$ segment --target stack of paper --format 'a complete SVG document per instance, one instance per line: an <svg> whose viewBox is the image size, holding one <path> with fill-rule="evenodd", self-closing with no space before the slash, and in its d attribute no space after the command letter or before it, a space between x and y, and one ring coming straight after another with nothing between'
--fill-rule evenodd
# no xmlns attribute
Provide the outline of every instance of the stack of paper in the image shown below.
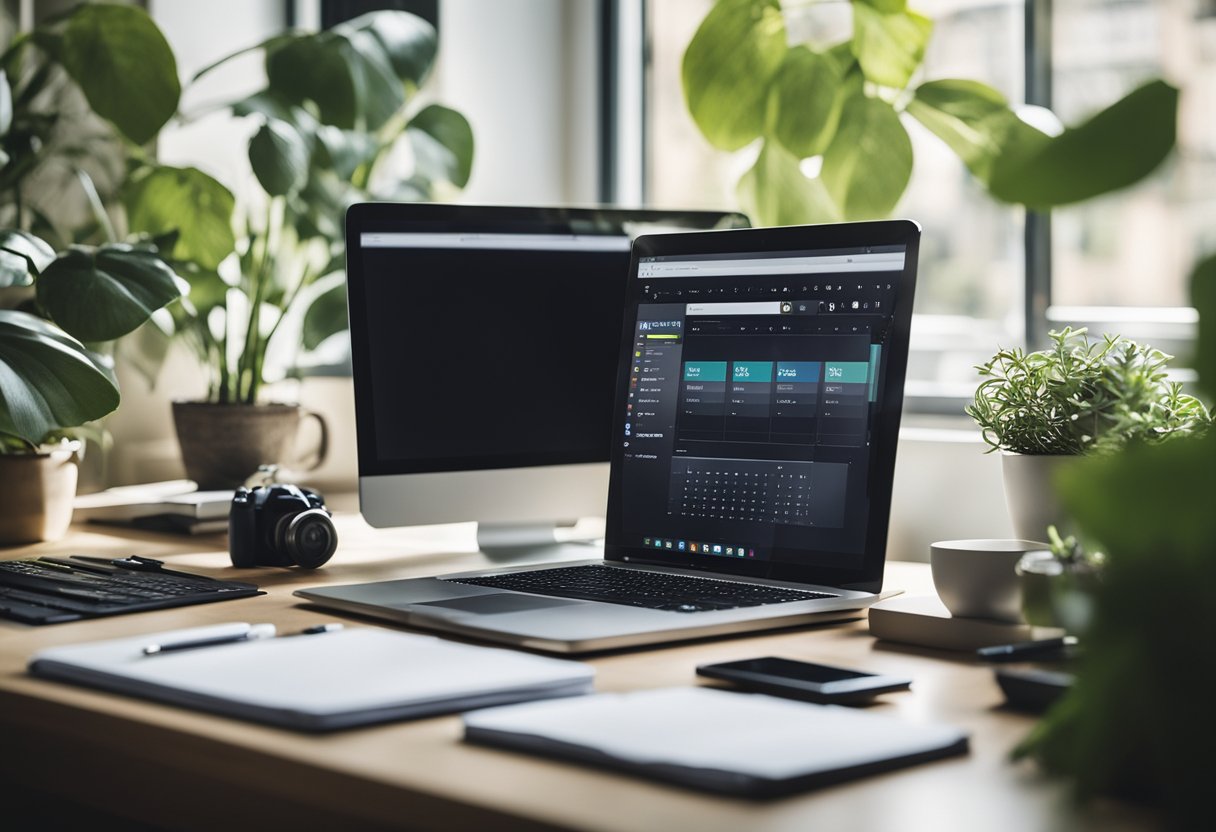
<svg viewBox="0 0 1216 832"><path fill-rule="evenodd" d="M446 641L438 638L371 628L356 628L327 633L232 641L249 624L229 624L46 649L33 657L28 668L32 674L301 730L322 731L541 698L580 694L590 691L595 671L581 663ZM230 642L147 654L146 648L225 639Z"/></svg>
<svg viewBox="0 0 1216 832"><path fill-rule="evenodd" d="M74 503L74 516L77 520L128 525L154 530L182 532L194 534L226 531L233 494L233 490L199 491L194 483L188 479L113 488L98 493L78 496Z"/></svg>
<svg viewBox="0 0 1216 832"><path fill-rule="evenodd" d="M918 724L839 706L815 704L707 688L671 688L623 694L602 694L557 702L533 703L486 710L464 716L467 740L604 766L714 792L763 797L785 794L967 751L967 734L950 726Z"/></svg>

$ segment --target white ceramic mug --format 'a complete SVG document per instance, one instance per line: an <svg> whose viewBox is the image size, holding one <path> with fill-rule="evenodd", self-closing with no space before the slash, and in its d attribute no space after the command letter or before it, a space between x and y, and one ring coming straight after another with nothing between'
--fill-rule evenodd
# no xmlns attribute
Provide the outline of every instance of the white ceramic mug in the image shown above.
<svg viewBox="0 0 1216 832"><path fill-rule="evenodd" d="M1026 552L1046 549L1046 544L1024 540L996 539L971 539L937 542L930 545L930 559L933 581L942 602L954 616L995 620L1010 623L1023 623L1021 582L1014 568Z"/></svg>

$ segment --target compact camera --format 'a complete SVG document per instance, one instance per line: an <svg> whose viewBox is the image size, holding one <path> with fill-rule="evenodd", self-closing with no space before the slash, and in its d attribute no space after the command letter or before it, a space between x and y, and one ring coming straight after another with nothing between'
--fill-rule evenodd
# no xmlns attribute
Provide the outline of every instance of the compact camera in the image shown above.
<svg viewBox="0 0 1216 832"><path fill-rule="evenodd" d="M229 516L229 544L232 563L238 567L273 566L299 566L311 569L322 566L333 556L337 545L337 533L320 494L288 483L252 488L239 488L234 495Z"/></svg>

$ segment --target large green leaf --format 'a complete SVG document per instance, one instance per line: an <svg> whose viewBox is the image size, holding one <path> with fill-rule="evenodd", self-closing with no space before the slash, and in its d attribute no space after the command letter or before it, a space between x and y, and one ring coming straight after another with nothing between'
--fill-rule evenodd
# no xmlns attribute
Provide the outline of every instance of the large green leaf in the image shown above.
<svg viewBox="0 0 1216 832"><path fill-rule="evenodd" d="M845 220L871 219L889 216L908 184L913 164L912 146L907 133L891 105L882 100L856 95L845 103L837 133L824 155L822 179Z"/></svg>
<svg viewBox="0 0 1216 832"><path fill-rule="evenodd" d="M360 166L373 161L381 146L375 137L360 131L348 131L329 125L321 125L315 132L316 145L310 162L314 168L320 167L329 168L341 179L349 180Z"/></svg>
<svg viewBox="0 0 1216 832"><path fill-rule="evenodd" d="M41 442L48 433L59 428L73 427L101 417L115 409L119 402L119 391L111 375L98 366L79 342L48 322L27 314L11 310L0 310L0 434L15 435L33 444Z"/></svg>
<svg viewBox="0 0 1216 832"><path fill-rule="evenodd" d="M471 171L474 146L474 140L471 128L464 116L452 109L439 105L430 105L413 117L407 126L406 132L414 152L416 175L430 181L447 181L461 188L467 184Z"/></svg>
<svg viewBox="0 0 1216 832"><path fill-rule="evenodd" d="M150 318L152 313L180 296L173 272L155 253L126 245L106 245L99 248L76 246L61 254L42 274L37 284L38 301L56 323L74 337L86 342L108 341L129 333Z"/></svg>
<svg viewBox="0 0 1216 832"><path fill-rule="evenodd" d="M329 337L348 328L348 313L345 281L338 283L316 297L305 313L302 328L302 345L307 350L313 350Z"/></svg>
<svg viewBox="0 0 1216 832"><path fill-rule="evenodd" d="M1131 185L1151 173L1174 148L1176 130L1178 90L1163 81L1153 81L1139 88L1079 126L1067 130L1053 139L1038 133L1022 134L1017 142L1007 143L1003 152L993 161L988 185L991 194L1001 200L1039 209L1076 202Z"/></svg>
<svg viewBox="0 0 1216 832"><path fill-rule="evenodd" d="M809 157L823 153L836 131L842 104L842 80L834 60L800 46L788 50L784 61L771 86L769 102L770 132L785 148L798 157Z"/></svg>
<svg viewBox="0 0 1216 832"><path fill-rule="evenodd" d="M800 171L798 158L774 141L766 141L755 165L739 180L737 194L740 206L759 226L774 226L839 221L841 217L827 192L821 179L810 180Z"/></svg>
<svg viewBox="0 0 1216 832"><path fill-rule="evenodd" d="M724 150L736 150L760 136L765 127L770 82L781 66L787 49L784 21L778 0L720 0L702 22L685 52L682 67L682 79L685 97L695 123L712 145Z"/></svg>
<svg viewBox="0 0 1216 832"><path fill-rule="evenodd" d="M316 105L320 121L348 129L355 127L359 108L354 81L348 63L342 52L344 39L329 31L314 35L302 35L290 40L280 42L266 53L266 68L270 91L276 97L297 105L311 101Z"/></svg>
<svg viewBox="0 0 1216 832"><path fill-rule="evenodd" d="M87 4L79 7L70 14L54 54L83 92L94 111L113 122L120 131L136 144L148 143L176 112L181 90L174 55L161 32L146 13L133 5Z"/></svg>
<svg viewBox="0 0 1216 832"><path fill-rule="evenodd" d="M918 87L912 100L908 103L907 112L943 140L964 162L972 173L982 181L987 182L993 161L1007 143L1034 141L1032 134L1039 132L1018 118L1009 107L1005 97L994 89L977 81L952 79L929 82Z"/></svg>
<svg viewBox="0 0 1216 832"><path fill-rule="evenodd" d="M18 229L0 229L0 288L29 285L34 275L41 273L55 258L55 253L51 246L37 236Z"/></svg>
<svg viewBox="0 0 1216 832"><path fill-rule="evenodd" d="M351 29L368 31L377 39L391 63L395 76L415 89L420 86L432 68L438 50L438 38L434 27L423 19L407 12L386 10L369 13L354 19L347 24Z"/></svg>
<svg viewBox="0 0 1216 832"><path fill-rule="evenodd" d="M392 65L379 40L371 32L354 30L347 33L342 52L349 66L363 127L368 130L377 130L404 106L406 100L404 86L394 73Z"/></svg>
<svg viewBox="0 0 1216 832"><path fill-rule="evenodd" d="M853 4L854 20L853 48L867 79L877 84L903 89L923 62L924 53L933 29L932 21L922 15L905 9L888 13L880 8L892 5L857 2Z"/></svg>
<svg viewBox="0 0 1216 832"><path fill-rule="evenodd" d="M251 139L248 148L252 170L265 191L271 196L283 196L296 191L303 186L308 174L310 150L304 138L291 124L275 119L265 121Z"/></svg>
<svg viewBox="0 0 1216 832"><path fill-rule="evenodd" d="M235 202L233 194L214 178L193 167L181 168L159 166L132 181L125 190L123 197L130 231L156 237L177 231L176 242L165 253L173 259L194 262L212 270L234 250L236 244L232 224Z"/></svg>
<svg viewBox="0 0 1216 832"><path fill-rule="evenodd" d="M1193 365L1199 374L1201 385L1209 397L1216 397L1216 254L1202 261L1195 267L1191 277L1191 293L1192 303L1199 313L1199 328Z"/></svg>
<svg viewBox="0 0 1216 832"><path fill-rule="evenodd" d="M381 41L372 30L342 26L329 31L280 42L267 50L266 63L270 96L297 105L310 101L315 104L321 122L347 129L377 130L405 104L405 90Z"/></svg>

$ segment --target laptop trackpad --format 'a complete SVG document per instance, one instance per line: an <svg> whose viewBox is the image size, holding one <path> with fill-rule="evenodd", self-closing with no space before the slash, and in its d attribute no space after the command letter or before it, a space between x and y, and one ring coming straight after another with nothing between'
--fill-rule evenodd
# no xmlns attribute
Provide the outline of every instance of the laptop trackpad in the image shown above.
<svg viewBox="0 0 1216 832"><path fill-rule="evenodd" d="M437 607L478 614L501 614L535 610L582 603L583 602L546 597L508 593L497 593L414 604L410 607Z"/></svg>

